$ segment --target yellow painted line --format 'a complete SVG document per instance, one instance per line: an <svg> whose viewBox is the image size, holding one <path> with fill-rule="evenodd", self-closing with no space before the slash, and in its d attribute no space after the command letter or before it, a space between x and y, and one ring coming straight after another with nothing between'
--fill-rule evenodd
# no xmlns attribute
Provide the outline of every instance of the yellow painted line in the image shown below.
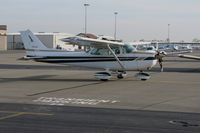
<svg viewBox="0 0 200 133"><path fill-rule="evenodd" d="M52 116L53 114L46 113L42 113L28 112L21 112L7 111L0 111L0 113L6 113L11 114L11 115L0 117L0 121L1 120L9 118L16 117L22 115L35 115L48 116Z"/></svg>
<svg viewBox="0 0 200 133"><path fill-rule="evenodd" d="M42 113L28 112L21 112L7 111L0 111L0 113L21 113L33 115L52 115L54 114L46 113Z"/></svg>
<svg viewBox="0 0 200 133"><path fill-rule="evenodd" d="M24 114L35 115L39 115L48 116L52 116L54 114L44 113L40 113L28 112L23 112Z"/></svg>
<svg viewBox="0 0 200 133"><path fill-rule="evenodd" d="M23 114L24 114L24 112L20 112L18 113L17 113L10 115L2 117L0 117L0 120L6 119L19 116Z"/></svg>

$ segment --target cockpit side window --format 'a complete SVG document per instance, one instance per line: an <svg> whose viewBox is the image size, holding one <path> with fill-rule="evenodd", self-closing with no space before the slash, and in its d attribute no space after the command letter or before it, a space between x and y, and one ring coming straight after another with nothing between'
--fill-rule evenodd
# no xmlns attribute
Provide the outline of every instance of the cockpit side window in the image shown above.
<svg viewBox="0 0 200 133"><path fill-rule="evenodd" d="M119 47L115 47L117 48L111 48L114 52L116 54L120 54L120 50Z"/></svg>
<svg viewBox="0 0 200 133"><path fill-rule="evenodd" d="M95 55L105 55L105 49L103 48L93 48L90 53L90 54Z"/></svg>
<svg viewBox="0 0 200 133"><path fill-rule="evenodd" d="M97 50L98 49L93 48L93 50L92 48L90 54L96 55L95 54Z"/></svg>
<svg viewBox="0 0 200 133"><path fill-rule="evenodd" d="M100 48L102 49L97 49L96 54L97 55L104 55L105 52L104 49Z"/></svg>
<svg viewBox="0 0 200 133"><path fill-rule="evenodd" d="M108 48L95 48L91 50L90 54L95 55L112 55L112 54ZM118 47L114 48L110 48L114 51L115 54L120 54L120 48Z"/></svg>

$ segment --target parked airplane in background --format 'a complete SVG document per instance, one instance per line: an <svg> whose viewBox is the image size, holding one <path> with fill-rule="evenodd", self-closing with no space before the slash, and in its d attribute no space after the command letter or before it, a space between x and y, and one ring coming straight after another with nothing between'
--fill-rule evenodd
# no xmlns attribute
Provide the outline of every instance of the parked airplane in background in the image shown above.
<svg viewBox="0 0 200 133"><path fill-rule="evenodd" d="M192 50L192 47L189 45L173 45L174 50Z"/></svg>
<svg viewBox="0 0 200 133"><path fill-rule="evenodd" d="M142 72L145 70L151 69L157 62L157 53L145 52L139 52L134 49L132 45L127 44L120 42L118 42L103 40L94 39L81 37L75 37L65 38L65 41L72 42L77 44L81 46L88 46L93 48L85 52L71 52L53 49L48 48L29 30L25 31L21 31L21 35L26 51L26 56L22 57L25 59L30 59L39 62L53 63L68 64L79 66L83 66L97 68L106 70L103 72L94 73L94 77L103 80L107 80L111 78L113 72L117 73L117 78L122 78L127 75L125 71L136 70L140 72L135 76L142 80L146 80L150 78L149 74ZM161 52L158 56L163 56Z"/></svg>
<svg viewBox="0 0 200 133"><path fill-rule="evenodd" d="M132 43L128 43L132 45L136 48L137 51L144 51L154 53L152 52L156 53L161 52L166 55L175 55L183 53L190 53L192 52L192 48L188 45L180 46L182 45L166 45L168 46L161 45L157 42L158 43L144 42L136 42Z"/></svg>
<svg viewBox="0 0 200 133"><path fill-rule="evenodd" d="M198 56L187 55L179 54L179 57L184 58L191 59L200 60L200 57Z"/></svg>

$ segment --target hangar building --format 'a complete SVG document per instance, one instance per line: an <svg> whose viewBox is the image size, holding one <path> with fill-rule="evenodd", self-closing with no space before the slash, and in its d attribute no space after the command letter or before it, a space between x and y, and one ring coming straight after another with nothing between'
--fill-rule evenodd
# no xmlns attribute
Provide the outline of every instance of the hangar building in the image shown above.
<svg viewBox="0 0 200 133"><path fill-rule="evenodd" d="M71 44L70 44L62 41L59 39L73 36L75 35L64 33L60 33L56 32L50 33L40 32L38 33L34 33L40 40L43 43L49 48L57 48L65 50L73 51L78 46L75 46ZM24 46L21 39L20 33L7 33L7 49L9 50L20 49L24 49Z"/></svg>
<svg viewBox="0 0 200 133"><path fill-rule="evenodd" d="M6 34L7 30L7 26L5 25L0 25L0 50L7 50L7 38Z"/></svg>

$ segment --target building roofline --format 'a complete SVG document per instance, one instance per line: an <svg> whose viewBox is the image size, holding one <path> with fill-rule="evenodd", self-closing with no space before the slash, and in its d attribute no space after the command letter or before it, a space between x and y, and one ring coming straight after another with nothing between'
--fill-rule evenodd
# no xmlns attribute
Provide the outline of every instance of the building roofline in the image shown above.
<svg viewBox="0 0 200 133"><path fill-rule="evenodd" d="M65 33L34 33L34 35L69 35L67 36L71 35L69 36L75 36L73 34ZM7 33L7 35L20 35L20 33Z"/></svg>

